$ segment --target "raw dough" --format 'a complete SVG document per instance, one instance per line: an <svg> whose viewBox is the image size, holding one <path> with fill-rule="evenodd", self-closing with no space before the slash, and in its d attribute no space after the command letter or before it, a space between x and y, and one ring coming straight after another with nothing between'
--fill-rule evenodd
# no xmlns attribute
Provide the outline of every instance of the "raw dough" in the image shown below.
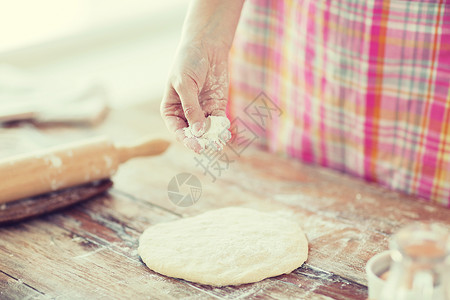
<svg viewBox="0 0 450 300"><path fill-rule="evenodd" d="M150 227L140 236L138 252L142 259L150 269L162 274L195 282L214 286L235 285L260 281L265 278L291 272L302 265L307 258L308 252L308 243L304 233L297 223L275 213L267 213L245 208L232 207L210 211L197 216L159 224Z"/></svg>

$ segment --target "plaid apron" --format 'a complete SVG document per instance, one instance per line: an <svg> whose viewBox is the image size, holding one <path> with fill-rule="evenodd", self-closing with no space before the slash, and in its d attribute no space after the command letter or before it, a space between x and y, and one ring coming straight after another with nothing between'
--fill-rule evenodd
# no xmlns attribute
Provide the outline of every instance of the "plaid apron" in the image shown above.
<svg viewBox="0 0 450 300"><path fill-rule="evenodd" d="M290 0L278 1L249 0L245 3L231 53L230 68L230 104L228 109L231 119L239 117L269 150L307 162L342 171L446 206L450 206L450 1L402 0Z"/></svg>

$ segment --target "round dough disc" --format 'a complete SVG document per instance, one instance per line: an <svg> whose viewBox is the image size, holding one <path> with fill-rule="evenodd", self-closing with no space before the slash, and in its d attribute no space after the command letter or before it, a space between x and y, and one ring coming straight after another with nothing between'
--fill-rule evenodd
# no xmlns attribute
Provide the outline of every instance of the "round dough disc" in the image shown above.
<svg viewBox="0 0 450 300"><path fill-rule="evenodd" d="M138 252L142 259L149 268L161 274L203 284L216 286L233 285L256 282L266 278L290 272L302 265L308 257L308 243L304 233L298 224L280 215L262 212L245 208L231 207L210 211L197 216L159 224L150 227L140 236Z"/></svg>

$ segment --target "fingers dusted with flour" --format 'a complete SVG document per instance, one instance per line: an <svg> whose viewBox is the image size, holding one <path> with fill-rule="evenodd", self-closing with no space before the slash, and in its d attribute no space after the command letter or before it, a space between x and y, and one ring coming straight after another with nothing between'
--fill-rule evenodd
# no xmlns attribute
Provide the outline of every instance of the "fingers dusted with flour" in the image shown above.
<svg viewBox="0 0 450 300"><path fill-rule="evenodd" d="M197 45L189 45L178 49L177 59L173 67L161 106L161 114L169 130L175 133L177 139L191 149L197 152L199 148L194 139L185 136L183 129L189 126L196 129L196 134L201 134L201 130L204 129L205 117L205 112L200 103L199 98L200 92L204 85L208 70L209 64L205 58L207 55L202 48Z"/></svg>
<svg viewBox="0 0 450 300"><path fill-rule="evenodd" d="M191 4L183 28L183 35L175 59L161 105L161 114L169 130L175 134L177 139L189 148L198 153L204 148L199 142L200 138L204 137L207 129L206 118L210 116L226 118L226 109L228 97L228 54L239 18L243 0L222 1L218 0L193 0Z"/></svg>

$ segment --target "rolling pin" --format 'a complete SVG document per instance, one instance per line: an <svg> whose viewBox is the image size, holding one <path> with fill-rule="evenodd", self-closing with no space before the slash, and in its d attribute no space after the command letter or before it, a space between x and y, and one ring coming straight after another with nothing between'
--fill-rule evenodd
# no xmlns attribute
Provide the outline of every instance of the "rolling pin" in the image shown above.
<svg viewBox="0 0 450 300"><path fill-rule="evenodd" d="M9 157L0 160L0 204L16 200L62 189L97 180L111 177L121 164L134 157L158 155L166 150L170 143L161 139L146 139L133 144L116 147L111 140L106 137L98 137L91 139L46 149L37 152Z"/></svg>

